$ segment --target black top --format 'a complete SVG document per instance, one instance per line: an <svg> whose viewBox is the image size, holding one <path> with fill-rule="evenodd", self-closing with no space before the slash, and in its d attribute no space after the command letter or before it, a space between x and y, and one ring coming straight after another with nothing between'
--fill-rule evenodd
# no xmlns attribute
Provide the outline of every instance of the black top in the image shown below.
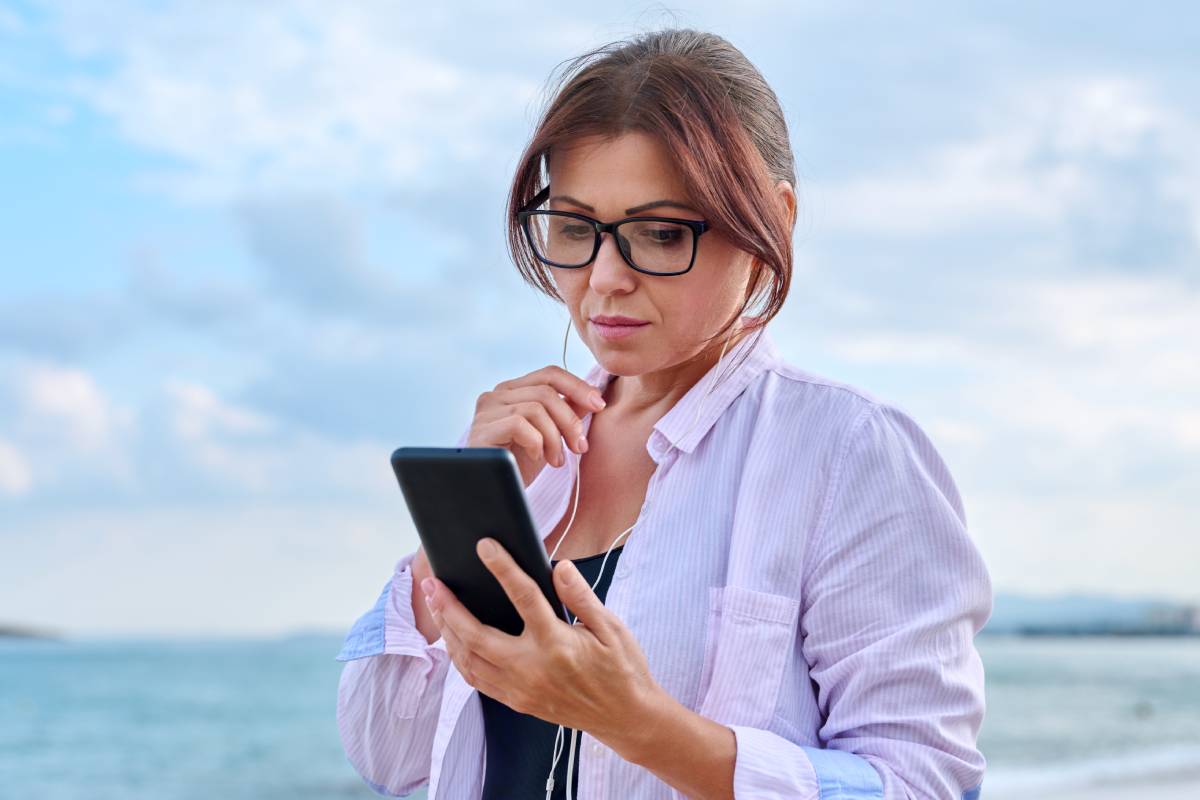
<svg viewBox="0 0 1200 800"><path fill-rule="evenodd" d="M558 726L534 716L518 712L481 692L486 748L486 769L482 799L545 800L545 785L553 758L555 739ZM603 553L572 560L590 586L595 581L604 562L604 574L594 591L603 603L623 544L612 549L606 563ZM570 757L571 730L564 727L562 751L555 769L552 799L565 798L567 765ZM573 785L578 790L579 748L583 737L580 733L576 739Z"/></svg>

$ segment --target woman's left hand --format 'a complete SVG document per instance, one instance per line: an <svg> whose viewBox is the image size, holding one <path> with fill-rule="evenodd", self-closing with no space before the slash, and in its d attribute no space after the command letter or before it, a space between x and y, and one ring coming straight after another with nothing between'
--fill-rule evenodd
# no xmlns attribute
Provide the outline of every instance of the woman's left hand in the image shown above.
<svg viewBox="0 0 1200 800"><path fill-rule="evenodd" d="M625 624L604 606L572 562L567 558L556 564L553 574L556 592L578 621L572 626L557 617L537 585L493 538L484 538L477 545L477 553L501 585L524 621L523 633L515 637L479 621L439 579L430 577L423 583L430 608L445 640L446 650L464 679L472 686L513 709L567 727L586 731L618 751L631 751L652 735L649 723L664 691L653 679L641 647Z"/></svg>

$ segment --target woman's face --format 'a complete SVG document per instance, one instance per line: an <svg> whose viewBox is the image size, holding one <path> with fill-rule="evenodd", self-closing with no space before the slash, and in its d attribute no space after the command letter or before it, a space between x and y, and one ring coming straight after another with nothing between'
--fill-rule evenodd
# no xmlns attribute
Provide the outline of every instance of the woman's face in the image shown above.
<svg viewBox="0 0 1200 800"><path fill-rule="evenodd" d="M687 273L671 276L648 275L631 269L623 259L612 236L604 234L595 260L581 269L550 269L577 329L598 362L611 374L638 375L672 367L701 353L704 339L714 334L740 307L752 274L752 256L732 246L719 232L710 229L699 238L694 265ZM666 149L651 135L630 131L613 140L585 137L567 149L557 148L550 159L550 209L579 212L607 223L631 216L626 210L657 201L669 201L690 207L692 203ZM629 317L649 323L620 338L605 338L591 319L598 315ZM666 203L638 211L636 215L651 215L700 220L700 212Z"/></svg>

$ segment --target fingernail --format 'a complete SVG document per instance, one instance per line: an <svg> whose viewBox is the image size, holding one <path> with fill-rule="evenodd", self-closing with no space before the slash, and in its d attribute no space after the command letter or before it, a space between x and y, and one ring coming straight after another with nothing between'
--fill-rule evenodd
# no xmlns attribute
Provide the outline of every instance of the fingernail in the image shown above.
<svg viewBox="0 0 1200 800"><path fill-rule="evenodd" d="M590 399L592 405L598 409L602 409L606 406L606 402L598 392L591 392Z"/></svg>
<svg viewBox="0 0 1200 800"><path fill-rule="evenodd" d="M483 556L488 557L493 557L496 553L496 548L494 543L489 539L484 539L480 540L480 551Z"/></svg>
<svg viewBox="0 0 1200 800"><path fill-rule="evenodd" d="M577 449L582 453L587 451L588 447L587 441L585 437L581 436L577 442Z"/></svg>
<svg viewBox="0 0 1200 800"><path fill-rule="evenodd" d="M568 562L566 562L570 565L564 568L561 574L561 580L564 585L571 585L573 582L574 563L569 561Z"/></svg>
<svg viewBox="0 0 1200 800"><path fill-rule="evenodd" d="M432 578L428 577L422 579L421 584L422 590L428 599L433 593L435 588L435 584Z"/></svg>

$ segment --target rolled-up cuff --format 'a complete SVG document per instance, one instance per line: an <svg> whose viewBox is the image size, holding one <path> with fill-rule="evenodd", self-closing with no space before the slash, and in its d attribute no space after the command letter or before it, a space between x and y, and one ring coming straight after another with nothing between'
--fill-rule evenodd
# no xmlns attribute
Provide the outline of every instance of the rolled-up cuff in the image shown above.
<svg viewBox="0 0 1200 800"><path fill-rule="evenodd" d="M844 751L801 746L765 729L733 725L737 746L734 780L734 797L738 800L766 800L786 797L798 800L883 800L882 777L867 760L858 755Z"/></svg>
<svg viewBox="0 0 1200 800"><path fill-rule="evenodd" d="M395 567L394 573L385 585L373 608L357 620L345 639L343 646L335 659L344 661L383 654L405 655L436 658L432 651L445 652L444 648L429 643L416 626L411 606L413 589L411 563L416 555L415 551L402 557Z"/></svg>
<svg viewBox="0 0 1200 800"><path fill-rule="evenodd" d="M824 800L824 796L819 794L817 776L808 758L797 745L767 730L747 726L731 725L736 739L736 750L734 780L734 800L774 800L785 797L797 800Z"/></svg>

